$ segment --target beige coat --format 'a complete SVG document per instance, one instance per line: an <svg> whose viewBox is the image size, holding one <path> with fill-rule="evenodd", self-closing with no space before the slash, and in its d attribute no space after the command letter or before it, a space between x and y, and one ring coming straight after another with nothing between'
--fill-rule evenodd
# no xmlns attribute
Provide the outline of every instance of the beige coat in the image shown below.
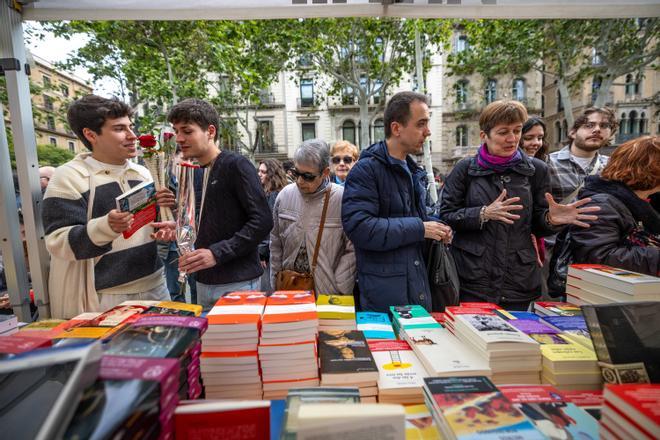
<svg viewBox="0 0 660 440"><path fill-rule="evenodd" d="M293 270L295 260L303 239L305 240L308 260L311 267L323 206L324 191L309 195L301 193L295 183L285 187L278 195L273 210L274 226L272 230L270 243L271 285L275 287L275 278L278 271L286 269ZM352 294L355 280L356 264L354 249L343 230L341 218L342 187L331 182L331 193L318 258L317 267L314 274L316 294Z"/></svg>

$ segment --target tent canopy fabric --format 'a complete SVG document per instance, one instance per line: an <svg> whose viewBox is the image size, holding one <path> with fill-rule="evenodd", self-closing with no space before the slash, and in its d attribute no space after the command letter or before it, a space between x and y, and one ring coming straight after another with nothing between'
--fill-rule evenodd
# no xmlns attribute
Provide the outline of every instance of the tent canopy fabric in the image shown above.
<svg viewBox="0 0 660 440"><path fill-rule="evenodd" d="M183 2L176 0L18 0L19 4L24 3L23 20L162 20L265 19L323 17L397 17L420 18L515 18L521 19L538 18L611 18L660 16L660 0L415 0L190 0Z"/></svg>

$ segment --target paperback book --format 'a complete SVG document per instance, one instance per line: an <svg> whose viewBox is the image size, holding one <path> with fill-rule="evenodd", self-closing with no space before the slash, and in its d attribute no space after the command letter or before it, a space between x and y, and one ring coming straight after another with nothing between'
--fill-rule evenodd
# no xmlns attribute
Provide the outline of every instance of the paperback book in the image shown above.
<svg viewBox="0 0 660 440"><path fill-rule="evenodd" d="M133 222L130 228L123 232L124 239L130 238L136 231L152 222L156 221L157 215L156 192L154 181L144 182L134 187L120 196L116 197L116 206L118 211L125 212L130 212L133 216Z"/></svg>
<svg viewBox="0 0 660 440"><path fill-rule="evenodd" d="M396 337L389 317L386 313L372 312L357 312L357 329L363 332L366 339L385 339L394 340Z"/></svg>

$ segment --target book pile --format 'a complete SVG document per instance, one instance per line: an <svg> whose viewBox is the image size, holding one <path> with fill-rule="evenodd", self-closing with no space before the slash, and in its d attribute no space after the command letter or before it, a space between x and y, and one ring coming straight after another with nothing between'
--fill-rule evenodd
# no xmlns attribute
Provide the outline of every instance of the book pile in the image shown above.
<svg viewBox="0 0 660 440"><path fill-rule="evenodd" d="M539 431L544 434L550 439L598 439L598 422L587 412L564 397L553 387L549 385L536 386L518 385L498 386L502 394L510 400L518 410L520 410L535 427Z"/></svg>
<svg viewBox="0 0 660 440"><path fill-rule="evenodd" d="M376 339L394 340L396 337L389 317L386 313L372 312L357 312L357 330L361 330L367 340Z"/></svg>
<svg viewBox="0 0 660 440"><path fill-rule="evenodd" d="M491 377L494 383L519 384L539 384L542 365L541 352L537 342L510 324L513 321L506 321L499 316L491 309L480 310L474 307L448 307L446 311L447 317L447 325L451 319L454 333L458 339L476 351L478 355L486 359L492 372Z"/></svg>
<svg viewBox="0 0 660 440"><path fill-rule="evenodd" d="M525 416L488 378L481 376L472 376L468 377L425 378L424 393L426 404L430 409L434 419L445 439L512 439L541 440L546 438Z"/></svg>
<svg viewBox="0 0 660 440"><path fill-rule="evenodd" d="M0 337L0 360L9 359L24 353L28 353L40 349L49 347L53 344L51 338L30 335L26 336L21 333Z"/></svg>
<svg viewBox="0 0 660 440"><path fill-rule="evenodd" d="M18 330L18 320L16 315L0 315L0 336L8 336L17 332Z"/></svg>
<svg viewBox="0 0 660 440"><path fill-rule="evenodd" d="M203 401L183 401L175 410L175 438L179 440L218 439L237 439L270 440L271 436L270 428L271 408L271 401L220 401L207 400Z"/></svg>
<svg viewBox="0 0 660 440"><path fill-rule="evenodd" d="M159 439L174 439L174 413L178 400L179 363L174 359L159 359L122 356L104 356L101 361L98 380L94 384L87 388L76 405L74 415L66 430L64 438L71 439L99 439L122 438Z"/></svg>
<svg viewBox="0 0 660 440"><path fill-rule="evenodd" d="M339 405L331 403L311 403L301 405L298 414L296 439L301 440L326 439L403 439L405 435L405 414L403 405L388 404L360 403L348 405Z"/></svg>
<svg viewBox="0 0 660 440"><path fill-rule="evenodd" d="M542 318L542 322L555 329L561 332L566 338L591 350L594 351L593 343L590 336L584 317L579 315L577 316L545 316Z"/></svg>
<svg viewBox="0 0 660 440"><path fill-rule="evenodd" d="M584 317L588 327L602 372L603 379L609 383L660 383L660 357L658 346L660 331L660 301L644 302L618 303L582 306Z"/></svg>
<svg viewBox="0 0 660 440"><path fill-rule="evenodd" d="M569 266L566 287L567 300L579 305L590 304L605 304L615 302L624 302L660 300L660 278L603 265L589 264L575 264Z"/></svg>
<svg viewBox="0 0 660 440"><path fill-rule="evenodd" d="M445 319L444 326L455 335L455 319L457 315L466 314L496 315L502 311L499 305L493 303L483 302L478 303L472 302L464 302L457 306L450 306L445 308ZM507 320L510 318L503 318Z"/></svg>
<svg viewBox="0 0 660 440"><path fill-rule="evenodd" d="M534 303L534 312L540 316L579 316L583 314L580 307L572 303L548 301L538 301Z"/></svg>
<svg viewBox="0 0 660 440"><path fill-rule="evenodd" d="M602 388L602 382L596 356L594 352L585 346L575 343L555 328L551 327L543 322L544 318L540 320L517 319L508 321L509 323L539 343L542 356L542 382L551 384L561 389L598 389ZM552 318L566 318L570 319L573 317L548 317Z"/></svg>
<svg viewBox="0 0 660 440"><path fill-rule="evenodd" d="M378 382L378 403L389 403L412 404L423 403L423 378L428 376L427 372L407 342L403 341L370 341L368 344L379 372Z"/></svg>
<svg viewBox="0 0 660 440"><path fill-rule="evenodd" d="M165 316L151 315L142 317L129 325L112 337L106 345L106 353L111 355L158 358L168 358L179 359L179 396L181 400L198 398L202 392L202 386L200 374L200 364L201 344L200 339L207 327L207 322L205 318L174 316Z"/></svg>
<svg viewBox="0 0 660 440"><path fill-rule="evenodd" d="M356 316L354 298L352 295L318 295L316 303L319 322L319 331L336 329L341 330L356 330Z"/></svg>
<svg viewBox="0 0 660 440"><path fill-rule="evenodd" d="M340 387L322 388L294 388L289 390L286 400L284 415L284 419L281 440L295 440L298 429L298 413L300 408L303 404L318 403L351 404L360 403L360 397L358 388L352 387Z"/></svg>
<svg viewBox="0 0 660 440"><path fill-rule="evenodd" d="M201 372L205 387L206 397L210 399L262 399L262 386L257 349L261 318L267 299L262 292L243 291L230 293L220 298L207 314L208 328L202 338L202 352L200 362Z"/></svg>
<svg viewBox="0 0 660 440"><path fill-rule="evenodd" d="M597 420L600 420L601 416L601 411L603 404L603 391L602 390L563 390L562 394L566 400L575 404L584 410Z"/></svg>
<svg viewBox="0 0 660 440"><path fill-rule="evenodd" d="M600 437L605 440L615 439L655 440L660 438L660 384L640 384L606 385L604 392L604 403L600 425Z"/></svg>
<svg viewBox="0 0 660 440"><path fill-rule="evenodd" d="M378 369L363 333L359 331L346 331L337 330L319 332L319 357L321 373L321 386L326 386L359 387L361 402L375 402L378 394L377 382L379 378Z"/></svg>
<svg viewBox="0 0 660 440"><path fill-rule="evenodd" d="M441 328L442 327L421 305L404 305L402 306L390 306L389 310L392 317L393 327L396 334L399 335L403 329Z"/></svg>
<svg viewBox="0 0 660 440"><path fill-rule="evenodd" d="M401 337L408 342L430 376L437 377L462 376L470 376L481 375L490 377L492 373L487 359L479 355L473 347L460 341L445 328L422 329L407 329L401 332Z"/></svg>
<svg viewBox="0 0 660 440"><path fill-rule="evenodd" d="M264 399L273 399L284 398L290 388L305 386L315 386L319 385L318 374L317 347L316 340L318 332L318 318L314 295L307 291L277 291L268 297L262 318L261 334L258 346L258 354L262 372Z"/></svg>

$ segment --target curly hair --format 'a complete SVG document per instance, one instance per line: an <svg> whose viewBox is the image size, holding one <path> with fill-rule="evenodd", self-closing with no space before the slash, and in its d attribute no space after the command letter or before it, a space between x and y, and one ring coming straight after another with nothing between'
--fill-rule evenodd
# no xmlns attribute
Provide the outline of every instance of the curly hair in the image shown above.
<svg viewBox="0 0 660 440"><path fill-rule="evenodd" d="M614 134L618 127L618 122L616 117L613 111L606 107L590 107L585 109L581 115L575 119L574 123L572 127L571 131L577 131L579 128L587 123L590 115L596 113L600 113L604 117L611 126L611 133ZM569 139L573 140L574 137L568 134Z"/></svg>
<svg viewBox="0 0 660 440"><path fill-rule="evenodd" d="M288 184L286 176L283 167L279 161L275 159L269 158L261 161L259 165L265 165L266 169L266 181L264 185L264 190L266 193L279 192Z"/></svg>
<svg viewBox="0 0 660 440"><path fill-rule="evenodd" d="M607 164L601 173L601 177L607 180L618 181L623 183L633 190L645 191L660 187L660 136L644 136L629 141L619 146L612 154Z"/></svg>

